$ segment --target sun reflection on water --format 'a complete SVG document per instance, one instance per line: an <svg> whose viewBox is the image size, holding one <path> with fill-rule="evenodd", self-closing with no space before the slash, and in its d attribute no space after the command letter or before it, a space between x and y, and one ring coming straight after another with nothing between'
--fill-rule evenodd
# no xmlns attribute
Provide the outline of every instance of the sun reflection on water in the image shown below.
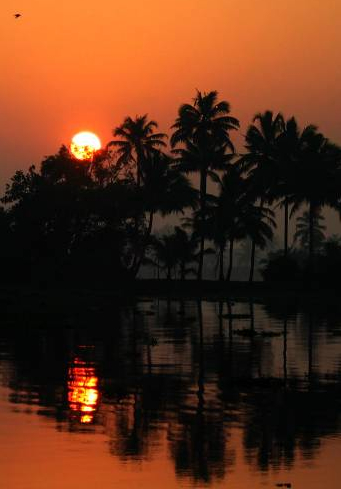
<svg viewBox="0 0 341 489"><path fill-rule="evenodd" d="M68 399L70 409L77 417L82 424L89 424L93 422L96 411L98 407L99 397L98 382L98 378L94 367L89 365L79 358L75 358L68 371Z"/></svg>

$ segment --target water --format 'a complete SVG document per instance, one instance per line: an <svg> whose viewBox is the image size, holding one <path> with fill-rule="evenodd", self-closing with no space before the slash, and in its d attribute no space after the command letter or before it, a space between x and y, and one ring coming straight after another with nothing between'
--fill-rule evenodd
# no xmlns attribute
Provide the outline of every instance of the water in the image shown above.
<svg viewBox="0 0 341 489"><path fill-rule="evenodd" d="M339 460L341 446L341 312L315 303L314 308L295 305L244 301L226 302L173 301L142 299L133 307L115 307L110 317L93 312L86 315L3 317L0 333L0 485L7 489L152 488L273 488L280 483L291 483L293 488L338 489L341 471Z"/></svg>

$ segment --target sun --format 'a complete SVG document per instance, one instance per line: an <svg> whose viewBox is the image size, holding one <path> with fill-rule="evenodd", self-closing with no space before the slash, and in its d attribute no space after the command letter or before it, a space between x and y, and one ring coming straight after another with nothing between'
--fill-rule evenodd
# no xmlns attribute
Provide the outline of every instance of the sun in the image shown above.
<svg viewBox="0 0 341 489"><path fill-rule="evenodd" d="M70 148L71 153L79 160L90 160L93 156L94 152L101 148L101 143L99 139L96 134L87 131L83 131L78 133L72 138Z"/></svg>

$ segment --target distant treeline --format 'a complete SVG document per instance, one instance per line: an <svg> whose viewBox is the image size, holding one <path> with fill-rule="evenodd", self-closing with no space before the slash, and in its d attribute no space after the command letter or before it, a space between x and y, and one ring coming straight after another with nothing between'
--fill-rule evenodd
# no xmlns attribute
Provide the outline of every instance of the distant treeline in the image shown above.
<svg viewBox="0 0 341 489"><path fill-rule="evenodd" d="M265 112L255 116L245 135L244 150L237 155L230 135L239 129L239 120L231 115L229 103L218 99L217 91L206 93L197 92L193 102L180 107L169 137L157 131L157 123L144 116L128 117L113 132L114 139L103 149L93 154L91 160L81 161L74 158L65 146L55 155L46 157L37 168L32 165L27 172L17 171L7 185L0 214L2 282L34 282L39 283L62 282L90 284L95 282L117 286L121 281L137 278L143 264L154 266L158 277L167 279L192 277L202 280L205 255L215 255L217 260L217 280L231 280L235 244L247 240L250 245L250 266L249 281L253 280L257 248L264 249L272 238L276 225L274 209L280 207L284 214L283 249L269 256L262 271L266 280L283 280L337 277L341 271L341 246L337 239L325 242L321 237L321 208L328 206L341 213L341 148L331 142L312 124L301 129L294 117L286 118L280 113ZM165 216L173 213L183 214L182 225L175 227L173 232L162 235L154 234L153 224L156 213ZM301 242L300 251L294 250L288 236L289 219L301 209L307 211L297 222L296 242ZM199 174L199 189L194 188L189 177L193 173ZM207 183L210 179L217 187L213 195L207 192Z"/></svg>

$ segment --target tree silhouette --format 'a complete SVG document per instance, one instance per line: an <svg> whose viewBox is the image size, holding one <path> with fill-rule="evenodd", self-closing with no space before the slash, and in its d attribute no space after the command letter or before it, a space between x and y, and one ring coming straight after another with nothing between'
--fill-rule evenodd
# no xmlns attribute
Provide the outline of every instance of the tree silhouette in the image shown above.
<svg viewBox="0 0 341 489"><path fill-rule="evenodd" d="M274 218L274 213L270 209L263 206L255 206L250 207L249 212L246 216L244 224L245 228L245 235L252 240L251 257L250 267L249 282L253 281L255 262L255 254L256 246L264 250L268 240L271 240L273 236L273 228L277 227Z"/></svg>
<svg viewBox="0 0 341 489"><path fill-rule="evenodd" d="M239 162L245 172L250 185L250 198L259 199L261 207L266 203L272 204L278 195L281 173L281 167L279 159L278 146L279 139L284 129L284 118L280 112L275 116L271 110L265 112L256 114L253 120L253 124L249 126L245 138L247 153L242 156ZM254 253L256 244L252 242L252 256Z"/></svg>
<svg viewBox="0 0 341 489"><path fill-rule="evenodd" d="M137 253L132 269L134 276L136 276L142 263L149 241L152 231L154 214L158 212L163 216L173 213L180 213L187 207L195 207L197 193L192 187L188 179L177 170L170 157L160 152L155 152L148 155L144 161L143 184L140 188L141 192L141 205L145 212L149 213L148 223L144 234L142 240L139 253Z"/></svg>
<svg viewBox="0 0 341 489"><path fill-rule="evenodd" d="M28 276L32 279L42 277L47 281L62 280L79 280L85 276L89 279L94 275L103 279L112 273L120 275L130 262L130 237L132 233L133 219L136 214L136 189L129 178L118 182L110 179L105 181L95 180L93 175L89 174L89 162L80 162L72 157L64 146L57 154L44 159L39 170L32 166L26 173L18 170L7 187L3 200L6 204L9 225L12 229L15 246L13 252L24 259L29 270ZM107 266L101 266L104 261Z"/></svg>
<svg viewBox="0 0 341 489"><path fill-rule="evenodd" d="M310 231L310 216L308 211L305 211L302 216L298 217L296 220L296 231L294 237L294 243L297 242L300 244L301 248L307 251L309 247ZM313 237L315 249L320 250L326 238L324 232L326 227L323 223L325 219L321 213L317 213L314 215L313 232L314 236Z"/></svg>
<svg viewBox="0 0 341 489"><path fill-rule="evenodd" d="M316 262L318 277L326 277L322 270L324 265L331 271L331 259L325 248L318 260L314 258L318 237L318 215L325 205L341 211L341 148L330 142L314 125L307 126L301 131L294 116L286 120L281 113L275 114L270 110L256 114L245 136L245 154L236 157L230 134L240 126L238 120L230 115L230 105L225 101L219 101L217 91L205 93L197 92L192 104L182 104L172 129L170 154L166 154L166 135L157 131L157 124L146 115L126 118L113 132L114 138L104 149L97 151L87 160L77 160L64 145L55 155L47 156L38 167L32 166L26 171L17 171L8 184L2 200L3 262L10 256L16 263L14 277L48 281L60 280L69 281L71 277L87 277L93 281L109 280L110 272L127 280L138 278L141 265L153 259L152 254L159 255L168 278L179 273L182 280L193 271L193 265L197 264L197 280L203 279L204 255L213 252L210 248L205 249L205 240L215 244L220 280L230 280L232 275L235 243L251 239L251 259L249 280L253 281L256 245L263 248L269 244L275 224L273 210L280 205L284 210L284 254L272 253L267 261L263 276L303 278L305 274L299 263L299 252L292 249L289 257L289 219L300 209L308 205L308 211L298 223L296 239L309 239L309 269L312 274ZM155 217L183 213L191 230L190 236L175 223L168 239L158 238L159 244L152 238ZM188 176L199 173L200 187L198 191L193 188ZM225 273L224 259L228 245L229 265ZM173 246L173 256L166 256L171 242ZM207 193L208 178L213 185Z"/></svg>
<svg viewBox="0 0 341 489"><path fill-rule="evenodd" d="M252 194L255 198L259 198L264 202L272 202L279 182L278 145L278 140L282 133L284 126L284 121L283 117L280 113L275 116L270 110L263 113L259 113L254 117L253 122L249 127L245 139L247 153L242 156L239 163L247 174L251 185Z"/></svg>
<svg viewBox="0 0 341 489"><path fill-rule="evenodd" d="M296 171L300 156L300 133L296 119L293 117L284 122L283 129L276 141L278 154L277 155L277 162L279 165L279 181L274 190L275 197L280 200L280 204L284 209L284 257L287 258L288 254L288 248L289 214L289 203L291 194L295 183Z"/></svg>
<svg viewBox="0 0 341 489"><path fill-rule="evenodd" d="M209 196L206 212L206 227L207 237L213 240L219 252L219 279L224 281L224 252L226 247L226 243L229 242L229 267L226 276L226 280L230 281L233 265L233 253L235 241L245 237L245 229L244 225L245 219L245 214L249 212L250 204L246 193L247 183L243 177L240 167L235 165L230 164L226 172L220 177L216 174L213 178L219 186L219 194L217 197L213 196Z"/></svg>
<svg viewBox="0 0 341 489"><path fill-rule="evenodd" d="M108 143L108 148L116 148L119 157L117 163L126 165L133 164L136 168L136 182L138 187L140 186L144 176L144 162L150 154L166 146L164 140L167 136L163 133L155 133L154 131L158 126L156 122L152 120L148 121L147 114L140 116L136 116L134 120L128 116L121 125L114 129L113 133L114 137L121 138L113 140Z"/></svg>
<svg viewBox="0 0 341 489"><path fill-rule="evenodd" d="M196 269L192 267L192 264L198 262L198 250L199 240L195 233L190 234L180 227L176 226L175 229L175 242L174 253L177 259L179 270L180 279L184 281L187 275L196 273Z"/></svg>
<svg viewBox="0 0 341 489"><path fill-rule="evenodd" d="M230 107L227 101L218 101L218 93L214 91L202 94L199 90L192 104L184 104L179 108L177 120L172 127L174 131L171 137L171 144L173 148L180 145L185 147L180 148L179 155L183 165L181 170L189 172L197 171L200 175L200 207L201 219L204 220L206 203L207 179L210 169L223 169L226 162L225 156L228 151L234 153L234 147L230 138L230 131L239 128L239 121L235 118L230 116ZM202 280L205 238L202 232L200 243L200 250L198 270L198 279Z"/></svg>
<svg viewBox="0 0 341 489"><path fill-rule="evenodd" d="M152 241L152 247L156 256L157 264L160 268L166 271L166 279L171 281L172 277L172 271L175 272L177 264L177 258L174 252L175 242L176 238L174 234L168 235L166 234L159 237L154 237Z"/></svg>
<svg viewBox="0 0 341 489"><path fill-rule="evenodd" d="M306 203L309 207L309 256L310 272L313 273L313 266L315 249L314 236L314 228L315 216L323 206L328 205L336 208L341 195L341 189L339 184L340 176L341 149L336 145L332 144L328 139L313 126L308 126L303 131L301 137L299 165L297 165L295 183L292 194L291 199L294 203L291 213L292 215Z"/></svg>

